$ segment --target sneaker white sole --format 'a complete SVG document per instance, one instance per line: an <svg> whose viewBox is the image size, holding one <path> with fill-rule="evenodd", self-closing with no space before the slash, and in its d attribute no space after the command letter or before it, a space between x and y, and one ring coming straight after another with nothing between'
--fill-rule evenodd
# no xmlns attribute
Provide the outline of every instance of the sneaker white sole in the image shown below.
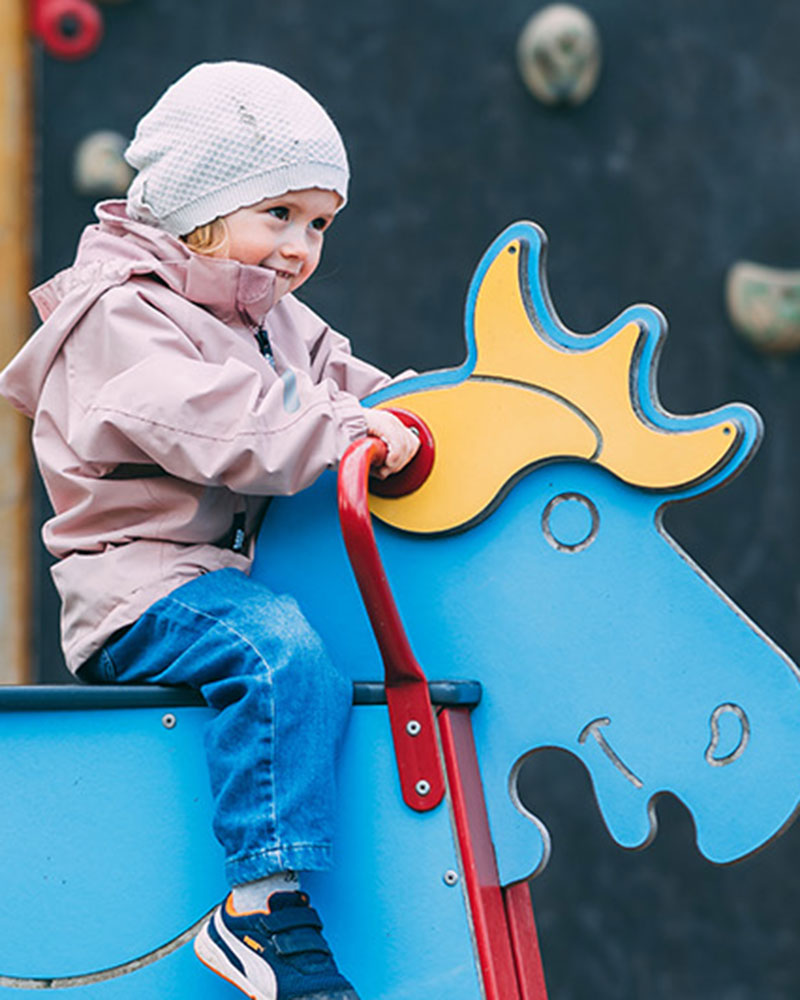
<svg viewBox="0 0 800 1000"><path fill-rule="evenodd" d="M194 950L199 960L211 970L244 993L253 1000L277 1000L277 986L273 972L264 961L256 958L234 937L228 933L220 921L215 921L215 929L222 939L244 968L245 975L232 964L228 956L211 938L207 923L197 935L194 944ZM266 978L272 981L263 982Z"/></svg>

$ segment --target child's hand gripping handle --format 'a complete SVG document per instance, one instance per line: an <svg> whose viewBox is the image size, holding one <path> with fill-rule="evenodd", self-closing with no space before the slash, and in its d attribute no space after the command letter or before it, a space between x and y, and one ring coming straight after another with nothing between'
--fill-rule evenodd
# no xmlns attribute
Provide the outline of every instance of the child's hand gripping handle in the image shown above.
<svg viewBox="0 0 800 1000"><path fill-rule="evenodd" d="M404 802L415 810L426 811L438 805L444 795L444 783L427 680L411 649L382 564L373 533L367 495L370 468L385 463L387 445L379 438L369 437L351 445L340 463L338 488L340 523L353 570L383 658L387 701ZM433 462L433 439L427 426L418 418L403 411L394 411L407 426L416 427L420 437L420 447L415 457L400 474L406 478L404 493L416 489L427 476ZM381 482L384 488L392 483L392 478Z"/></svg>
<svg viewBox="0 0 800 1000"><path fill-rule="evenodd" d="M369 435L380 438L387 445L383 458L373 462L372 475L379 480L384 480L390 477L394 478L408 467L420 447L419 429L414 426L416 420L415 416L404 411L398 410L365 408L364 412ZM396 496L411 491L403 485L398 492L396 488L387 492L378 490L383 494Z"/></svg>

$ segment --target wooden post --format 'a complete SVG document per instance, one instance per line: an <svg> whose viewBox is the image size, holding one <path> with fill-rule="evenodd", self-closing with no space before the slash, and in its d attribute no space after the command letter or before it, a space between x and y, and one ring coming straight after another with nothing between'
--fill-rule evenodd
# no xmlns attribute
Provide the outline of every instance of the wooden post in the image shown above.
<svg viewBox="0 0 800 1000"><path fill-rule="evenodd" d="M30 311L27 295L31 274L32 215L31 198L31 100L27 0L4 0L0 6L0 367L4 366L24 341L30 329ZM23 683L29 679L30 527L29 424L4 401L0 400L0 597L0 684Z"/></svg>

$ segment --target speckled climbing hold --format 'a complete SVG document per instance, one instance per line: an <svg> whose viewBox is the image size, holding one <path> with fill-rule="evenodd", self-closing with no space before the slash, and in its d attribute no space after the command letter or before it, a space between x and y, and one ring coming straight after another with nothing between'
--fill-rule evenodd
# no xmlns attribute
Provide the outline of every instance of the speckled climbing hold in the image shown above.
<svg viewBox="0 0 800 1000"><path fill-rule="evenodd" d="M120 134L113 131L96 131L86 136L75 150L73 169L73 177L75 188L79 194L100 197L118 196L125 193L133 177L133 170L122 157L128 141Z"/></svg>
<svg viewBox="0 0 800 1000"><path fill-rule="evenodd" d="M517 46L517 59L520 73L528 89L541 102L551 105L578 105L584 103L595 90L599 76L602 56L600 36L594 21L582 8L569 4L558 3L545 6L530 18L520 34Z"/></svg>
<svg viewBox="0 0 800 1000"><path fill-rule="evenodd" d="M735 329L754 347L767 353L787 353L800 349L800 269L782 269L745 261L738 261L732 265L727 274L725 295L728 314Z"/></svg>

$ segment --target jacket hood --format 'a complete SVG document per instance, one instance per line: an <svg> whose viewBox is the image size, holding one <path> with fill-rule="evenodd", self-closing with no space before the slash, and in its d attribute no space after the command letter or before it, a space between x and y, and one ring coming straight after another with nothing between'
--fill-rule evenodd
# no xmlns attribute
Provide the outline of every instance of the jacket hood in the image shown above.
<svg viewBox="0 0 800 1000"><path fill-rule="evenodd" d="M154 227L128 218L124 201L106 201L95 207L98 223L88 226L81 236L74 264L29 293L43 323L0 375L0 393L27 416L33 416L43 383L61 347L81 318L103 293L135 276L153 275L182 297L206 308L224 322L238 321L260 326L275 302L275 275L271 270L226 259L206 257L193 252L181 241Z"/></svg>

